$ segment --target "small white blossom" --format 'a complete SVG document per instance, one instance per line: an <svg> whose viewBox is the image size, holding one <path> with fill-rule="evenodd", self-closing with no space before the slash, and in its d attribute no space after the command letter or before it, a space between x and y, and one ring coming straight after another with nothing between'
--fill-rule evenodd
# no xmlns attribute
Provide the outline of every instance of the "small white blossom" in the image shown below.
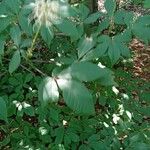
<svg viewBox="0 0 150 150"><path fill-rule="evenodd" d="M117 124L120 119L120 118L117 114L113 114L113 120L114 124Z"/></svg>
<svg viewBox="0 0 150 150"><path fill-rule="evenodd" d="M64 16L65 18L68 14L68 8L67 3L56 0L35 0L35 2L31 2L27 7L32 9L32 13L29 18L30 22L33 20L36 22L34 23L38 25L42 26L40 25L45 25L47 27L51 26L53 24L57 24L61 22Z"/></svg>

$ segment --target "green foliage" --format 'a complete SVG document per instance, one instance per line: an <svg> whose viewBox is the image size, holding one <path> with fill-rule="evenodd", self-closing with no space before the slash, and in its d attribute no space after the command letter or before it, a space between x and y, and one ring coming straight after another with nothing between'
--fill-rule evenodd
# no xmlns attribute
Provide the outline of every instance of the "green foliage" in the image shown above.
<svg viewBox="0 0 150 150"><path fill-rule="evenodd" d="M115 0L105 0L105 6L107 13L93 12L85 5L88 1L81 1L74 5L67 4L67 1L58 1L55 6L58 13L54 15L55 10L44 14L45 16L41 23L37 18L43 16L42 12L47 11L47 9L36 11L39 15L35 17L35 13L32 8L35 1L21 0L1 0L0 5L0 86L0 149L36 149L45 150L49 149L54 150L80 150L127 149L143 149L148 150L150 145L149 112L150 106L148 88L148 83L137 78L133 79L132 74L121 69L115 68L122 65L122 61L131 57L131 53L128 45L134 36L148 45L150 41L150 15L136 16L134 13L119 9ZM143 5L148 9L149 3L145 0ZM138 99L132 94L136 91ZM44 0L39 6L46 2ZM52 18L61 20L51 20ZM58 3L59 9L56 8ZM46 20L49 13L48 21ZM131 66L124 65L128 68ZM119 89L119 94L116 90Z"/></svg>
<svg viewBox="0 0 150 150"><path fill-rule="evenodd" d="M0 114L0 119L5 120L7 123L7 110L6 103L2 97L0 97L0 103L1 107Z"/></svg>
<svg viewBox="0 0 150 150"><path fill-rule="evenodd" d="M145 0L144 3L144 7L146 8L150 8L150 1L149 0Z"/></svg>
<svg viewBox="0 0 150 150"><path fill-rule="evenodd" d="M21 61L21 58L19 50L16 50L13 55L9 64L9 73L13 73L19 66Z"/></svg>

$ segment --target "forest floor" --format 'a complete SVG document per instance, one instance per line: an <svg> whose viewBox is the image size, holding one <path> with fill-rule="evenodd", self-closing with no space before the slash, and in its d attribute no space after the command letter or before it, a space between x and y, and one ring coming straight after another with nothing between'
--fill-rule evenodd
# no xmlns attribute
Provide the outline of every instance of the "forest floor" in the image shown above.
<svg viewBox="0 0 150 150"><path fill-rule="evenodd" d="M150 46L145 46L142 42L137 40L138 39L134 39L131 43L130 46L134 54L133 59L133 70L132 70L134 73L134 75L148 81L150 81L150 60L149 62L150 58Z"/></svg>

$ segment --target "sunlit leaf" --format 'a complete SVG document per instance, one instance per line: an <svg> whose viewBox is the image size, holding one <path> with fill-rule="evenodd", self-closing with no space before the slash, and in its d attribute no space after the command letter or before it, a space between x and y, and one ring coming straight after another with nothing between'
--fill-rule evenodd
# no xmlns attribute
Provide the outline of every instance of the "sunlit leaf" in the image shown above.
<svg viewBox="0 0 150 150"><path fill-rule="evenodd" d="M92 37L83 37L79 42L78 46L77 50L78 48L78 57L80 58L84 55L91 49L94 47L95 43L96 43L94 38Z"/></svg>
<svg viewBox="0 0 150 150"><path fill-rule="evenodd" d="M75 80L59 79L57 81L60 88L63 92L63 94L64 100L69 107L78 113L83 114L93 114L94 112L94 106L91 93L89 91L83 84Z"/></svg>
<svg viewBox="0 0 150 150"><path fill-rule="evenodd" d="M39 86L38 93L38 98L40 102L41 100L42 105L45 105L51 102L57 102L59 97L59 94L57 85L54 79L50 77L46 77L41 83Z"/></svg>

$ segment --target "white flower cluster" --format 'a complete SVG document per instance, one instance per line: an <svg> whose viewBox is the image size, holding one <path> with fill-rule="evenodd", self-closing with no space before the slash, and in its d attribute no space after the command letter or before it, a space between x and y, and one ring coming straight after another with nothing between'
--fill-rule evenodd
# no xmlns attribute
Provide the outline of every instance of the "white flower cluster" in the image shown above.
<svg viewBox="0 0 150 150"><path fill-rule="evenodd" d="M29 18L30 21L33 21L34 20L36 25L45 25L47 27L51 26L53 24L57 24L61 23L61 22L64 17L67 17L68 13L68 7L67 3L63 2L62 2L59 0L35 0L35 2L31 2L28 6L29 7L32 9L32 13Z"/></svg>

